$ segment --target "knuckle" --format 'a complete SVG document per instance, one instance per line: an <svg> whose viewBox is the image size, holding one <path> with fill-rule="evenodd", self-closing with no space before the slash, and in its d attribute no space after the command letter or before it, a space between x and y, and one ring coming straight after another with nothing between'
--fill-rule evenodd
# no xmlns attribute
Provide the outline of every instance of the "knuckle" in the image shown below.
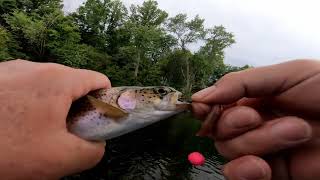
<svg viewBox="0 0 320 180"><path fill-rule="evenodd" d="M309 59L297 59L295 60L289 61L288 63L293 66L296 67L304 67L306 69L315 70L319 71L320 69L320 64L319 60Z"/></svg>
<svg viewBox="0 0 320 180"><path fill-rule="evenodd" d="M226 74L219 80L218 80L217 84L218 84L226 82L231 82L236 80L239 79L239 72L229 72L231 73Z"/></svg>
<svg viewBox="0 0 320 180"><path fill-rule="evenodd" d="M14 62L19 63L31 63L31 62L26 60L20 59L11 60Z"/></svg>
<svg viewBox="0 0 320 180"><path fill-rule="evenodd" d="M31 61L20 59L14 59L16 60L11 60L4 62L15 66L22 67L27 66L25 67L35 65L36 63Z"/></svg>
<svg viewBox="0 0 320 180"><path fill-rule="evenodd" d="M46 75L51 74L56 74L56 73L65 71L67 69L66 66L60 65L61 64L51 63L45 63L43 64L42 64L38 67L36 72L40 74Z"/></svg>
<svg viewBox="0 0 320 180"><path fill-rule="evenodd" d="M316 60L308 59L298 59L291 61L291 62L298 65L303 65L308 64L311 65L318 64L320 63Z"/></svg>
<svg viewBox="0 0 320 180"><path fill-rule="evenodd" d="M67 66L60 65L62 64L50 63L45 63L43 64L42 64L44 68L46 68L50 70L59 69L63 69Z"/></svg>
<svg viewBox="0 0 320 180"><path fill-rule="evenodd" d="M231 72L227 74L222 78L227 79L233 79L237 77L238 77L239 72Z"/></svg>

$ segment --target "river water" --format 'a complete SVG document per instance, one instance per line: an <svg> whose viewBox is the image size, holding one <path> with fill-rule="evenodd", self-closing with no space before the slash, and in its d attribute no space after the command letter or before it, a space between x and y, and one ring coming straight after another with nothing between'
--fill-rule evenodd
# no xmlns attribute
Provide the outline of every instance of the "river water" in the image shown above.
<svg viewBox="0 0 320 180"><path fill-rule="evenodd" d="M101 162L94 168L81 173L62 178L65 180L82 180L86 179L95 180L111 180L115 179L132 180L147 180L151 179L158 180L172 179L183 180L204 180L209 179L216 180L220 180L224 179L221 173L221 166L225 161L217 152L214 147L212 140L205 138L196 137L195 134L200 126L200 122L194 119L188 112L159 122L150 126L111 140L107 142L106 152ZM190 164L187 159L188 154L194 151L199 151L206 157L206 161L204 165L195 167Z"/></svg>

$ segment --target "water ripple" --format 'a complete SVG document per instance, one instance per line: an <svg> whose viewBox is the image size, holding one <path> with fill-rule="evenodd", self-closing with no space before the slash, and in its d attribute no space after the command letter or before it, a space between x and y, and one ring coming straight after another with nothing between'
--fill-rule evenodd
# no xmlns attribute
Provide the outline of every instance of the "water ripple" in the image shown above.
<svg viewBox="0 0 320 180"><path fill-rule="evenodd" d="M143 129L112 140L107 142L106 153L102 161L93 169L71 176L63 178L63 180L80 180L84 179L101 180L111 180L115 179L134 180L170 180L175 179L180 180L200 180L205 179L222 180L224 179L221 173L221 166L224 161L215 151L212 140L195 137L194 135L199 126L195 120L189 117L184 117L173 120L165 121ZM206 163L202 166L196 167L191 165L187 159L188 154L193 151L200 151L206 156Z"/></svg>

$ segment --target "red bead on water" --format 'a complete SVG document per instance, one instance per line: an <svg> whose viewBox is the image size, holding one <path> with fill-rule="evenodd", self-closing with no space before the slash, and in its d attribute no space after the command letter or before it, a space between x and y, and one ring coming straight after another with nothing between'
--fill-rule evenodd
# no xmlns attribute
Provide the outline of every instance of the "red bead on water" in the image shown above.
<svg viewBox="0 0 320 180"><path fill-rule="evenodd" d="M197 152L193 152L188 155L188 159L192 165L199 166L199 165L203 165L205 161L205 159L203 155L201 153Z"/></svg>

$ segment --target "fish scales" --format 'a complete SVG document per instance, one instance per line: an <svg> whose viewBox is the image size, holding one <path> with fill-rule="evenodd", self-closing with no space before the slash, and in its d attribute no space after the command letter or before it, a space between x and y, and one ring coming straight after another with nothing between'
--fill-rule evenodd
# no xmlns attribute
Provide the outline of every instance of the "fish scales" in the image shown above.
<svg viewBox="0 0 320 180"><path fill-rule="evenodd" d="M179 100L182 94L182 93L170 87L162 86L141 87L133 86L124 86L122 87L116 87L108 89L101 89L90 93L86 96L74 102L72 105L67 118L67 125L70 132L84 139L95 141L101 141L117 137L130 132L144 127L171 116L190 109L190 104Z"/></svg>

